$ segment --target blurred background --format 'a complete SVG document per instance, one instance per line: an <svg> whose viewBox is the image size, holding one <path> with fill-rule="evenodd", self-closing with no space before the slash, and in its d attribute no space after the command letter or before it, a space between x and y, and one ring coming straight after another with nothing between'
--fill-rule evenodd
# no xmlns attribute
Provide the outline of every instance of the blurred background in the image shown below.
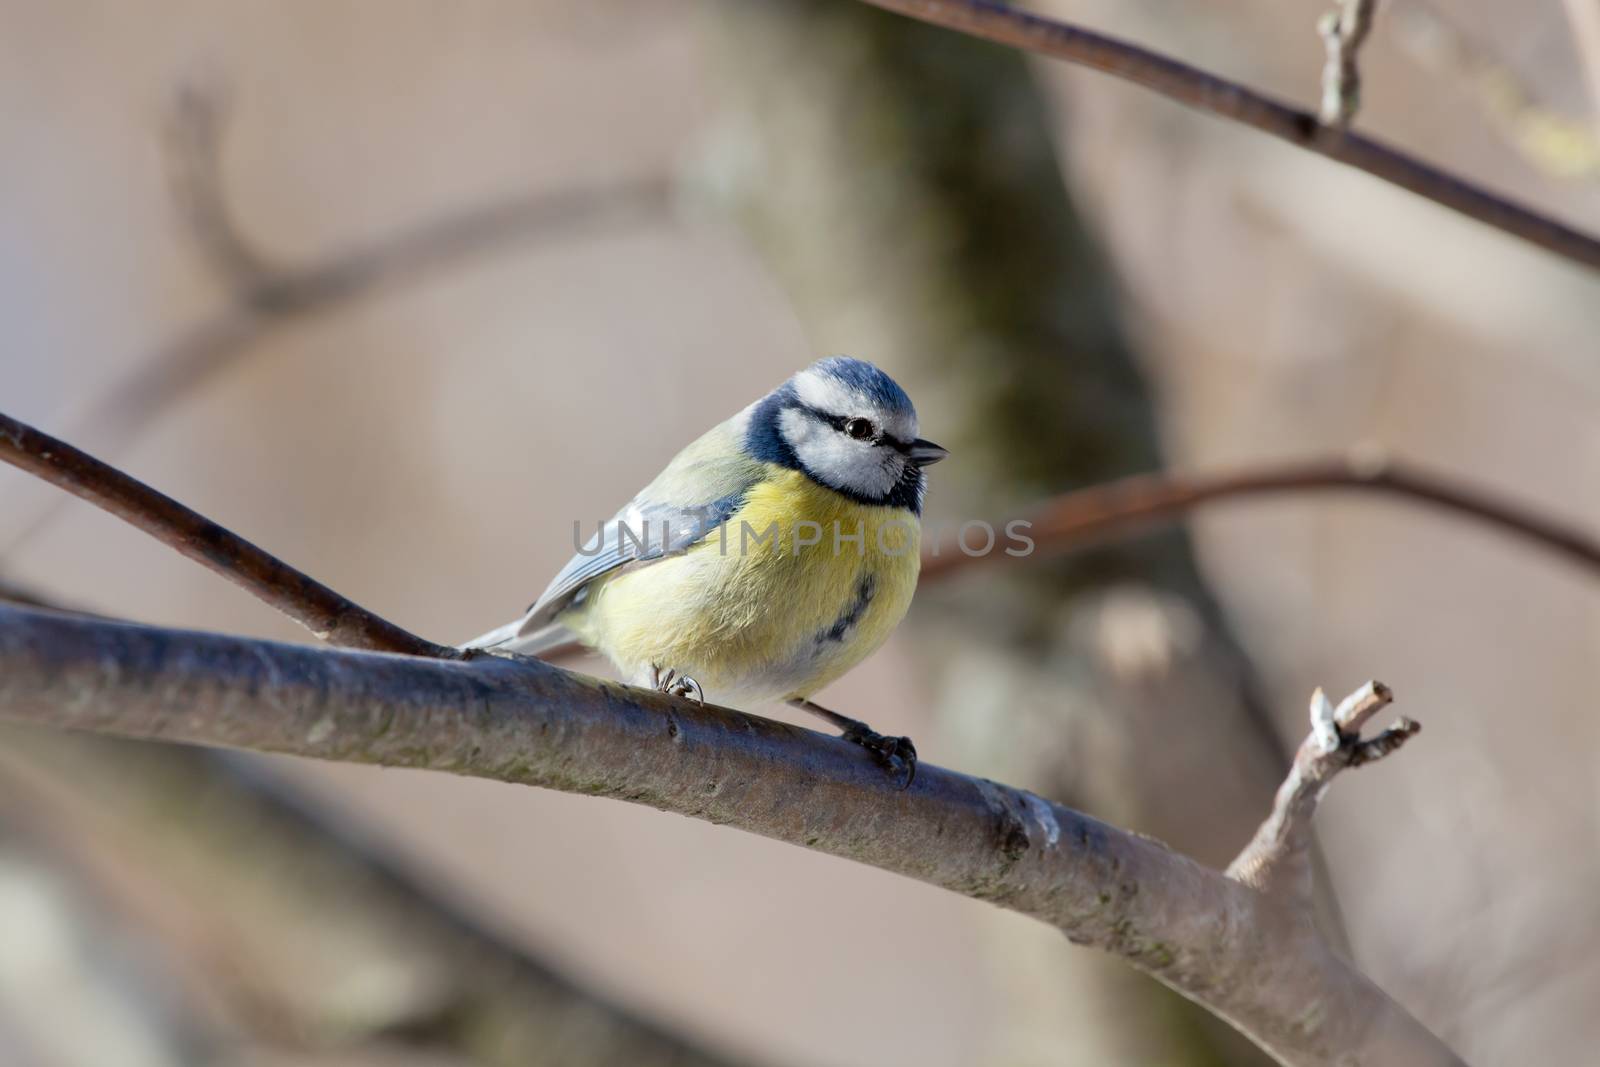
<svg viewBox="0 0 1600 1067"><path fill-rule="evenodd" d="M1100 76L1026 59L837 0L397 0L309 4L0 0L0 389L6 411L94 451L417 633L457 642L517 615L571 552L572 522L608 516L680 446L817 356L839 351L880 362L917 400L925 433L954 451L931 475L933 516L1007 516L1056 491L1162 466L1221 471L1374 443L1589 529L1600 529L1600 279L1380 183ZM444 776L93 742L7 728L0 740L0 1062L17 1066L347 1063L959 1065L1260 1063L1257 1053L1155 985L1027 920L880 872L636 806ZM819 699L916 741L924 759L1028 786L1222 864L1263 817L1312 690L1384 679L1427 732L1398 759L1340 782L1320 814L1326 922L1365 971L1476 1065L1585 1062L1600 1036L1600 598L1593 575L1495 534L1392 501L1340 494L1217 506L1185 526L1053 561L974 569L926 590L892 644ZM1388 0L1363 57L1362 129L1592 231L1600 229L1600 57L1590 0ZM148 538L15 472L0 471L0 582L54 602L144 621L303 641L304 631ZM1043 2L1037 6L1309 105L1317 99L1319 3Z"/></svg>

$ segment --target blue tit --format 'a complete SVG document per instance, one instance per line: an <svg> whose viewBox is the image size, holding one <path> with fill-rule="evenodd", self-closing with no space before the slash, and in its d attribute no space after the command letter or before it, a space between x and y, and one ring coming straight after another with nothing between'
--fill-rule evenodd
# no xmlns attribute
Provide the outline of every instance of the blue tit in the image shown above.
<svg viewBox="0 0 1600 1067"><path fill-rule="evenodd" d="M523 617L465 646L533 654L573 638L608 658L626 679L673 693L738 706L779 699L822 716L910 780L916 757L909 740L879 736L863 724L810 703L809 697L878 649L907 612L920 568L920 515L925 489L924 468L946 456L946 450L918 436L918 417L906 392L882 370L859 359L832 357L818 361L687 446L580 549Z"/></svg>

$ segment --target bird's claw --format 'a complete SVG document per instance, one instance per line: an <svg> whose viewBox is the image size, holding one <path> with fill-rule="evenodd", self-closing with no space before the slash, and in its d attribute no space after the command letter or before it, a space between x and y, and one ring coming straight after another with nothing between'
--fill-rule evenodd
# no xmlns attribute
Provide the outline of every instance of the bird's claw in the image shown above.
<svg viewBox="0 0 1600 1067"><path fill-rule="evenodd" d="M701 686L694 678L687 676L679 676L666 691L670 694L691 700L697 704L703 705L705 701L703 690Z"/></svg>
<svg viewBox="0 0 1600 1067"><path fill-rule="evenodd" d="M687 675L680 675L672 668L653 668L655 687L661 692L693 701L703 706L705 702L703 689L698 681Z"/></svg>
<svg viewBox="0 0 1600 1067"><path fill-rule="evenodd" d="M909 788L915 777L917 765L917 752L909 737L882 735L861 724L845 729L841 737L866 749L878 763L891 772L897 779L904 776L899 788L903 790Z"/></svg>

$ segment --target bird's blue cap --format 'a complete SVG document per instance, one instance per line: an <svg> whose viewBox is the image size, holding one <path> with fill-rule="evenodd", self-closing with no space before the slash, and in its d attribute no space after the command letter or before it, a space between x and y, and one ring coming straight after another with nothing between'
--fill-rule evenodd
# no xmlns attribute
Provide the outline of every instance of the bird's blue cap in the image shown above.
<svg viewBox="0 0 1600 1067"><path fill-rule="evenodd" d="M875 403L880 404L887 410L914 414L914 407L910 398L899 384L877 367L865 361L840 355L818 359L808 370L832 378L870 398Z"/></svg>

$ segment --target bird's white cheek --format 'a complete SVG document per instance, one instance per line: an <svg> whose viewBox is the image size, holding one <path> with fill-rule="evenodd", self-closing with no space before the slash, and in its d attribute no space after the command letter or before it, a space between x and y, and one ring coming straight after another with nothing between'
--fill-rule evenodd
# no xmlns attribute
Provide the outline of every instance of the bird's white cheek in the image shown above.
<svg viewBox="0 0 1600 1067"><path fill-rule="evenodd" d="M809 442L806 448L797 452L803 464L822 482L867 496L880 496L886 494L894 485L896 478L870 449L835 435L833 440L822 439Z"/></svg>

